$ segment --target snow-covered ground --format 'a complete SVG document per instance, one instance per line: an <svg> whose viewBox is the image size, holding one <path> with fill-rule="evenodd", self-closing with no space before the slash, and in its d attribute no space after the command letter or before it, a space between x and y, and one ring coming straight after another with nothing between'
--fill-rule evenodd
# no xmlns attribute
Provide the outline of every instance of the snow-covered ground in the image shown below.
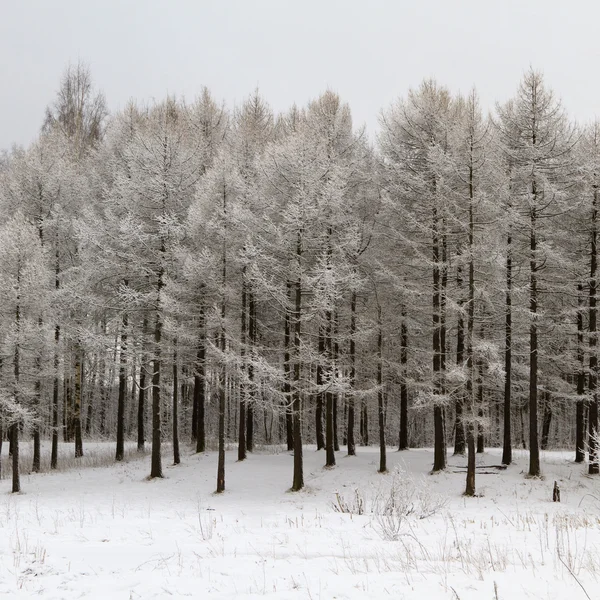
<svg viewBox="0 0 600 600"><path fill-rule="evenodd" d="M305 491L291 494L292 458L287 452L256 452L243 463L235 462L236 452L227 453L227 492L215 496L216 455L184 452L181 466L165 466L165 479L148 481L149 456L108 467L73 468L64 472L22 476L23 495L11 495L9 479L0 480L0 596L11 598L90 598L107 599L192 598L361 599L365 598L490 600L598 598L600 574L600 479L585 477L585 467L572 463L572 453L542 452L544 480L525 479L527 455L518 451L516 463L509 470L478 475L479 498L463 498L464 474L453 472L466 461L449 456L450 469L431 476L432 450L389 451L387 475L377 474L378 449L360 447L355 458L340 451L335 469L323 469L324 453L305 448ZM384 520L371 512L381 512L392 485L396 485L395 501L402 510L415 509L407 518ZM500 463L500 451L488 450L477 462L490 465ZM338 512L334 505L357 506L362 499L365 515ZM551 502L553 480L560 482L562 503ZM87 448L111 456L115 445L96 444Z"/></svg>

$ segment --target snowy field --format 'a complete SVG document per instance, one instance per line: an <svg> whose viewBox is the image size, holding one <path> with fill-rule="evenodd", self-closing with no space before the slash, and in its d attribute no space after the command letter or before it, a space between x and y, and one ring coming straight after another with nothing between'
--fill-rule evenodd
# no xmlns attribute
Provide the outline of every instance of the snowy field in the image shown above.
<svg viewBox="0 0 600 600"><path fill-rule="evenodd" d="M23 495L11 495L6 472L0 484L0 596L10 598L92 598L118 600L160 598L186 598L361 599L365 598L483 600L600 598L600 479L587 478L584 467L572 463L572 453L543 452L544 480L525 480L527 454L517 452L517 462L506 470L477 475L479 498L463 498L464 474L455 472L466 461L449 456L450 467L444 474L428 475L432 460L431 450L389 451L387 475L377 475L378 449L359 448L357 457L347 458L341 451L336 469L323 469L324 453L305 448L305 491L291 494L292 458L287 452L256 452L243 463L235 462L235 451L227 453L227 492L214 496L216 455L184 452L182 465L165 467L165 479L148 481L149 459L148 455L119 465L74 467L59 473L22 476ZM113 455L114 444L86 445L97 457ZM501 453L493 449L478 457L479 464L498 465ZM551 502L553 480L560 482L562 503ZM3 448L3 470L7 459L7 444ZM170 460L165 448L164 465Z"/></svg>

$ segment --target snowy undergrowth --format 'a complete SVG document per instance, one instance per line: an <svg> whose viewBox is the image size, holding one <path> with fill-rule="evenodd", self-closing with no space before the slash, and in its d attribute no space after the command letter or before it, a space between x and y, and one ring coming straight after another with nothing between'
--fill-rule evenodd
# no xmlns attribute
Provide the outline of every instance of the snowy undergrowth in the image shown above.
<svg viewBox="0 0 600 600"><path fill-rule="evenodd" d="M85 442L84 447L84 455L76 458L74 454L74 443L65 443L61 442L58 446L57 471L62 471L76 469L86 469L113 465L115 461L115 443L99 442ZM21 441L19 451L19 467L21 476L31 474L33 459L33 449L31 443L25 443ZM12 459L8 454L9 443L5 443L2 448L1 479L9 479L12 475ZM51 473L50 463L51 453L51 444L46 442L41 445L40 473ZM146 452L138 452L136 442L125 442L125 448L124 459L128 461L144 458Z"/></svg>
<svg viewBox="0 0 600 600"><path fill-rule="evenodd" d="M542 600L593 597L600 577L600 481L585 476L583 467L570 462L570 453L544 453L543 460L544 480L525 480L526 454L519 453L516 464L499 474L478 475L479 498L463 498L464 474L449 471L429 476L432 451L420 450L389 454L390 474L376 474L378 450L361 448L356 458L338 454L338 467L323 470L324 455L306 448L306 489L300 493L290 493L292 459L287 453L250 455L245 463L236 463L234 451L227 455L227 492L214 496L216 454L184 454L182 465L165 467L165 480L147 481L148 458L100 469L88 468L24 477L22 495L9 495L9 481L0 481L0 594L12 598L199 598L308 598L491 599L534 598ZM396 536L387 536L376 516L390 510L390 500L402 516ZM363 511L339 511L333 508L338 499L349 502L363 497ZM562 504L551 503L551 489L555 479L561 487ZM477 458L486 464L498 464L498 453L493 450ZM451 465L462 464L463 459L450 458Z"/></svg>

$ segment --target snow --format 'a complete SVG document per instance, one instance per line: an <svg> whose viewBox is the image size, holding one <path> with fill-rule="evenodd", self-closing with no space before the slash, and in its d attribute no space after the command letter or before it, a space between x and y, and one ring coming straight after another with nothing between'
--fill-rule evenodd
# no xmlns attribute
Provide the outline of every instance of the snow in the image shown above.
<svg viewBox="0 0 600 600"><path fill-rule="evenodd" d="M215 496L216 454L184 452L179 466L166 466L163 480L147 480L149 456L115 465L22 476L23 494L11 495L9 479L0 480L0 597L64 599L75 598L122 599L183 598L362 599L367 598L480 600L534 598L540 600L595 597L600 569L600 479L585 476L585 465L574 465L571 452L542 452L543 479L526 479L527 453L516 451L516 462L505 471L477 476L479 498L463 498L464 474L452 472L466 460L449 456L449 470L431 476L432 450L423 449L388 453L388 475L377 474L378 448L358 448L356 458L338 452L336 468L323 469L324 453L305 447L305 491L291 493L292 459L288 452L258 451L239 464L234 450L227 452L226 493ZM406 517L397 540L384 540L377 518L370 513L375 496L383 497L394 480L406 494L413 488L440 510L428 518ZM367 515L346 514L335 511L336 493L351 502L357 489L365 500ZM490 450L478 457L479 464L500 464L500 450ZM561 504L551 502L554 479L561 487ZM96 443L93 449L112 455L115 445ZM3 447L3 467L7 449Z"/></svg>

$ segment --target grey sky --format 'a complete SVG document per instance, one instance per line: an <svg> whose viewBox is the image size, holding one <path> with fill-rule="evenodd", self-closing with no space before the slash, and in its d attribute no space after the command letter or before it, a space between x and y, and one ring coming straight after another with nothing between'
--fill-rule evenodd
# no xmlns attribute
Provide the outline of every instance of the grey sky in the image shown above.
<svg viewBox="0 0 600 600"><path fill-rule="evenodd" d="M45 107L54 97L60 77L67 64L80 59L89 64L96 86L104 91L111 111L120 108L132 97L142 100L164 97L167 92L193 98L203 84L230 105L245 98L257 85L277 112L294 103L303 104L329 87L351 104L355 122L376 129L378 111L426 77L434 77L455 91L467 91L476 84L485 109L512 95L524 70L530 65L542 70L570 113L581 122L600 116L600 46L597 35L600 12L600 3L594 1L534 0L424 0L420 1L298 0L143 0L0 0L0 148L32 142L40 127Z"/></svg>

